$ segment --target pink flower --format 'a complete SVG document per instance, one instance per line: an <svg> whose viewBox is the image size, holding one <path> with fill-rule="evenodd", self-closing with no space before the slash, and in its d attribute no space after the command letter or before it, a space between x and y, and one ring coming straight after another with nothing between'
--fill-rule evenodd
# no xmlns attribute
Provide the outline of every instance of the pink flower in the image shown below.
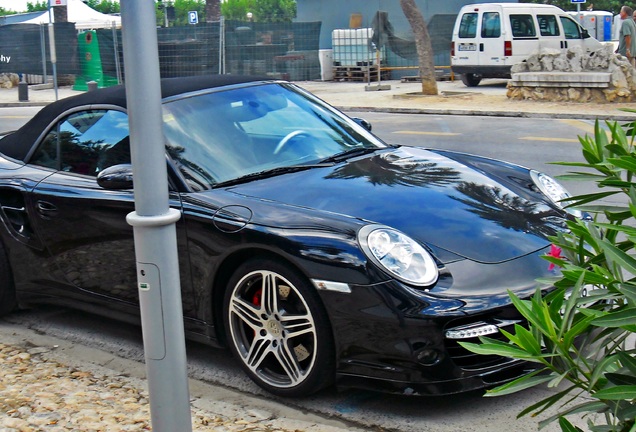
<svg viewBox="0 0 636 432"><path fill-rule="evenodd" d="M563 258L561 255L562 249L552 244L550 247L550 251L547 255L547 256L551 256L555 258ZM553 263L550 263L548 267L548 271L552 271L557 266Z"/></svg>

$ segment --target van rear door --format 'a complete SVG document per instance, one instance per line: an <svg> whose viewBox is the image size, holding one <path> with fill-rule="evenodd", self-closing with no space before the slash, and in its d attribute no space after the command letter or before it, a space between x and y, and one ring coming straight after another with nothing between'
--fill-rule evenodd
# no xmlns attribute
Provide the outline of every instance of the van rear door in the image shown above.
<svg viewBox="0 0 636 432"><path fill-rule="evenodd" d="M475 66L479 65L478 39L477 34L479 15L478 11L471 11L462 14L458 22L456 31L457 37L455 42L454 63L457 65L466 65Z"/></svg>

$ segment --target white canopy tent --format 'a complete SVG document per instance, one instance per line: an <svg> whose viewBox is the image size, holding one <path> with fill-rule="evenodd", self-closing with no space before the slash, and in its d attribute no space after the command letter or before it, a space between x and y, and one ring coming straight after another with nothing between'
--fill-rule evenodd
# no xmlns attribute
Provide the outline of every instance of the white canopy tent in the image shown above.
<svg viewBox="0 0 636 432"><path fill-rule="evenodd" d="M67 0L68 22L74 22L77 30L84 30L102 28L113 28L111 27L121 28L121 19L119 16L103 14L95 10L84 4L82 0ZM44 11L40 16L21 22L31 24L43 24L49 22L49 13Z"/></svg>

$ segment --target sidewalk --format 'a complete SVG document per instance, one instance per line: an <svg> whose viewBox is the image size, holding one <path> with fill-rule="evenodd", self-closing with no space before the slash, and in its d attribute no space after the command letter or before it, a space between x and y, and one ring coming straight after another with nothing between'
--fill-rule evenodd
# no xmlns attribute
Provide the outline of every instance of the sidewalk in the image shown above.
<svg viewBox="0 0 636 432"><path fill-rule="evenodd" d="M44 431L53 432L76 431L89 432L146 431L151 430L149 399L144 365L109 353L64 340L0 320L0 432L29 432ZM189 383L192 427L193 432L227 431L274 432L362 432L362 430L336 418L328 418L256 396L191 379Z"/></svg>
<svg viewBox="0 0 636 432"><path fill-rule="evenodd" d="M335 82L307 81L295 83L335 106L346 111L369 111L453 115L476 115L509 117L562 118L614 120L623 121L636 120L636 113L623 112L621 109L636 109L636 103L609 103L605 104L528 101L509 100L506 96L506 80L486 79L477 87L467 87L459 80L438 82L438 96L421 96L421 84L416 82L407 82L403 83L398 80L384 81L380 84L389 86L390 90L372 90L378 87L377 83L351 82ZM18 102L18 89L0 89L0 107L41 106L56 100L54 89L37 90L30 87L28 92L29 102ZM58 88L58 98L65 98L82 92L75 91L68 87Z"/></svg>

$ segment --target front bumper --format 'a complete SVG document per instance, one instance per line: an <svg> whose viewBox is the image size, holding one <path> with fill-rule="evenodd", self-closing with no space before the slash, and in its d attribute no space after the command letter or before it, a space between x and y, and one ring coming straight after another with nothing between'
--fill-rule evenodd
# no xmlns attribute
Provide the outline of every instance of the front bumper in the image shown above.
<svg viewBox="0 0 636 432"><path fill-rule="evenodd" d="M507 382L533 370L534 365L505 357L477 355L466 350L457 342L478 342L477 333L456 333L461 339L447 337L448 330L469 328L474 325L494 325L513 333L515 323L525 324L525 320L510 302L508 289L522 297L530 297L538 287L537 278L548 276L549 263L540 257L541 252L500 264L481 264L466 260L450 264L443 270L437 286L429 292L418 292L393 280L370 286L351 286L351 293L321 292L331 318L336 344L338 387L364 388L393 393L431 395L450 394L488 387ZM497 332L487 337L503 339L503 334ZM460 275L462 271L467 271L476 276Z"/></svg>

